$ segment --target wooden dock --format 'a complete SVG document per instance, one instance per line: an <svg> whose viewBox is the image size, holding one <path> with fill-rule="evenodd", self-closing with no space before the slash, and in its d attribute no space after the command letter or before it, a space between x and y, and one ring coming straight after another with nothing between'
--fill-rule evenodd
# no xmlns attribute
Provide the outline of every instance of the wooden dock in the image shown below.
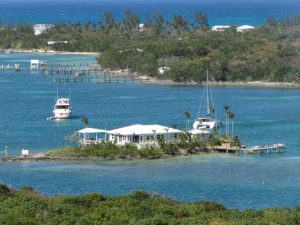
<svg viewBox="0 0 300 225"><path fill-rule="evenodd" d="M144 77L140 77L137 73L131 73L127 70L109 70L101 68L101 66L93 64L85 64L67 63L62 64L46 64L34 69L27 67L21 67L20 64L6 65L0 65L0 71L5 71L26 72L37 71L43 73L51 78L54 82L61 83L80 83L84 82L105 83L146 83L150 81L150 79Z"/></svg>
<svg viewBox="0 0 300 225"><path fill-rule="evenodd" d="M286 150L285 145L281 144L271 144L273 145L260 146L256 146L248 148L243 149L243 153L246 154L258 154L260 155L265 154L282 153L286 152Z"/></svg>
<svg viewBox="0 0 300 225"><path fill-rule="evenodd" d="M0 67L0 71L14 71L16 72L21 71L21 67L20 64L12 64L14 65L9 64L3 65L5 64L1 64Z"/></svg>
<svg viewBox="0 0 300 225"><path fill-rule="evenodd" d="M285 145L281 144L273 144L271 145L259 146L247 147L243 148L237 147L228 147L228 148L220 146L218 147L214 147L212 150L216 152L223 153L240 155L245 154L253 154L258 155L267 154L282 153L286 152L286 150Z"/></svg>

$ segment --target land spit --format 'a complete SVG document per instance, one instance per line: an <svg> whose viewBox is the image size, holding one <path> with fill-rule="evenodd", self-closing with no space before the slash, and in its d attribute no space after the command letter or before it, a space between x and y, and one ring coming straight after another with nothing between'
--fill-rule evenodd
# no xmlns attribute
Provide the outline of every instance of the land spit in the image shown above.
<svg viewBox="0 0 300 225"><path fill-rule="evenodd" d="M237 155L250 154L254 155L258 155L278 153L285 153L287 148L282 144L275 144L273 145L259 146L255 146L250 148L242 147L244 148L238 147L226 147L222 146L208 147L199 148L195 149L193 153L189 153L184 149L179 150L179 154L172 155L170 154L162 154L160 157L142 156L139 155L134 157L129 155L121 156L109 156L105 157L87 156L75 157L53 156L48 154L52 152L36 153L24 156L8 156L1 159L6 162L25 161L100 161L123 160L129 160L127 161L136 160L146 160L167 158L174 157L195 155L204 154L214 154L223 153Z"/></svg>

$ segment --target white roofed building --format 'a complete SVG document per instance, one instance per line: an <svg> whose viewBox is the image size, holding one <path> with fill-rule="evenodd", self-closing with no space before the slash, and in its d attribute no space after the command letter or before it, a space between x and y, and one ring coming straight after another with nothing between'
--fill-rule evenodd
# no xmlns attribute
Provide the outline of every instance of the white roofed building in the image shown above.
<svg viewBox="0 0 300 225"><path fill-rule="evenodd" d="M164 67L159 67L158 70L159 74L161 75L165 74L165 72L170 70L170 67L162 66Z"/></svg>
<svg viewBox="0 0 300 225"><path fill-rule="evenodd" d="M176 141L179 135L182 131L172 128L164 126L158 125L145 125L138 124L129 126L108 131L109 137L108 136L109 141L115 142L118 145L133 144L137 146L138 148L149 145L156 145L159 140L164 140L168 142Z"/></svg>
<svg viewBox="0 0 300 225"><path fill-rule="evenodd" d="M138 25L138 30L141 32L145 31L145 24L141 23Z"/></svg>
<svg viewBox="0 0 300 225"><path fill-rule="evenodd" d="M255 29L255 27L248 25L241 25L243 26L236 27L236 31L239 32L244 32L249 31Z"/></svg>
<svg viewBox="0 0 300 225"><path fill-rule="evenodd" d="M229 28L231 27L227 25L216 25L212 27L212 31L215 31L220 32L224 31Z"/></svg>
<svg viewBox="0 0 300 225"><path fill-rule="evenodd" d="M86 127L87 128L85 128L81 130L77 131L79 135L79 143L82 145L87 145L101 143L106 137L106 130L99 129ZM102 138L101 135L98 134L102 134Z"/></svg>
<svg viewBox="0 0 300 225"><path fill-rule="evenodd" d="M69 42L67 41L47 41L48 46L49 45L60 44L66 44Z"/></svg>
<svg viewBox="0 0 300 225"><path fill-rule="evenodd" d="M33 30L35 35L39 35L46 31L47 30L54 27L54 25L52 24L37 24L33 25Z"/></svg>

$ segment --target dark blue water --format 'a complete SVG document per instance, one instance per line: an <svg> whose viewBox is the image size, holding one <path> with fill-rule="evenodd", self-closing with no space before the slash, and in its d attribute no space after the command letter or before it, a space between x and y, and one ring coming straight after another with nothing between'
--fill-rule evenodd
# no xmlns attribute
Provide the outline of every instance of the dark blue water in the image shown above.
<svg viewBox="0 0 300 225"><path fill-rule="evenodd" d="M54 162L0 163L0 182L9 184L14 187L31 186L46 194L79 194L91 192L118 195L141 189L161 194L185 201L214 200L233 208L258 208L278 206L292 207L300 203L299 195L300 185L300 146L299 142L300 122L300 89L273 89L255 88L220 87L212 89L219 119L224 120L223 106L227 104L236 115L234 129L244 143L250 145L275 143L280 142L287 145L287 154L260 156L245 156L215 155L186 157L162 160L126 162ZM196 117L203 88L198 86L170 86L139 84L118 84L78 83L65 85L54 83L51 77L39 73L21 72L0 72L0 154L4 155L4 146L8 146L9 154L20 154L21 147L28 148L32 152L45 151L65 145L64 137L83 127L81 117L86 116L90 119L90 127L104 128L105 124L110 129L137 123L152 124L156 123L164 125L176 124L185 127L184 111L189 111L192 119ZM75 62L95 62L94 56L23 54L1 54L0 64L21 62L23 66L29 65L30 59L43 59L50 63ZM50 121L45 118L51 115L57 89L62 97L72 92L73 118L67 121Z"/></svg>
<svg viewBox="0 0 300 225"><path fill-rule="evenodd" d="M61 22L80 22L84 23L89 20L96 24L102 20L101 15L106 11L112 11L116 20L123 20L124 11L129 10L139 15L142 21L146 21L152 13L161 13L168 21L175 14L179 14L193 22L193 16L196 11L205 11L208 15L210 25L221 24L232 24L237 25L241 24L260 25L268 18L283 18L289 15L300 15L300 1L296 0L287 0L283 1L279 0L248 0L244 1L238 0L179 0L175 1L165 0L160 1L156 0L137 1L133 0L124 1L118 0L113 1L81 0L54 1L46 0L37 1L31 0L2 0L0 3L0 22L12 24L23 23L51 23L55 24Z"/></svg>

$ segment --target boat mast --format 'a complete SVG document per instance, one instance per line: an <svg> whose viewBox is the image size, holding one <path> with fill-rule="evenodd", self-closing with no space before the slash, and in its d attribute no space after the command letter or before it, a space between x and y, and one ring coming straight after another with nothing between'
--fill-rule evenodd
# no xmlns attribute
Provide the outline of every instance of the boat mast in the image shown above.
<svg viewBox="0 0 300 225"><path fill-rule="evenodd" d="M206 90L207 94L206 92L207 104L207 117L211 118L210 117L210 99L209 86L208 73L208 69L207 71L207 77L206 86Z"/></svg>

